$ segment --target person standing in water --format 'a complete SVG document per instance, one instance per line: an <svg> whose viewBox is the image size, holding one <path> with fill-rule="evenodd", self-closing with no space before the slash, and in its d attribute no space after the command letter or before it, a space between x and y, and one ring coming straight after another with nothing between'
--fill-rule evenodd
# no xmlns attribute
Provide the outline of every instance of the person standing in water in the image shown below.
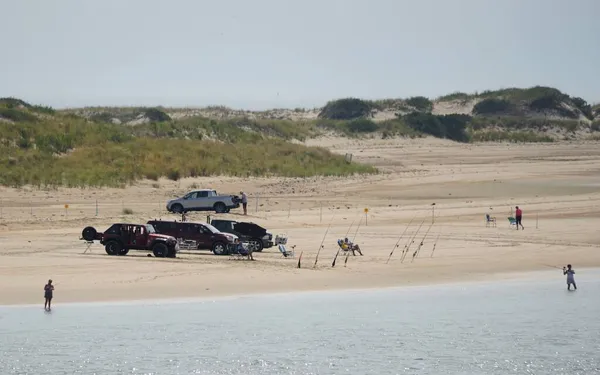
<svg viewBox="0 0 600 375"><path fill-rule="evenodd" d="M516 227L517 231L519 229L519 225L521 225L521 227L524 231L524 228L522 224L522 211L517 205L516 207L515 217L516 221Z"/></svg>
<svg viewBox="0 0 600 375"><path fill-rule="evenodd" d="M52 280L50 279L46 285L44 287L45 307L44 305L45 310L50 311L51 309L51 301L53 297L54 286L52 284Z"/></svg>
<svg viewBox="0 0 600 375"><path fill-rule="evenodd" d="M575 271L572 268L571 264L568 264L566 268L564 266L563 269L563 275L567 275L567 282L568 290L570 290L572 284L573 286L575 291L577 288L574 278Z"/></svg>

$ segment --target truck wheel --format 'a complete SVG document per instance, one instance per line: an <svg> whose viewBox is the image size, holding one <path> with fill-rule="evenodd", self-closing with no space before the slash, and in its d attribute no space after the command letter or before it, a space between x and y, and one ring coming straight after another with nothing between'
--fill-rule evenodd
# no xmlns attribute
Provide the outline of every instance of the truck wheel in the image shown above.
<svg viewBox="0 0 600 375"><path fill-rule="evenodd" d="M168 248L167 248L166 244L162 243L156 243L152 248L153 253L155 257L166 257L168 252Z"/></svg>
<svg viewBox="0 0 600 375"><path fill-rule="evenodd" d="M175 204L171 207L171 211L175 213L183 213L184 210L182 205L180 204Z"/></svg>
<svg viewBox="0 0 600 375"><path fill-rule="evenodd" d="M175 248L169 248L168 250L167 257L170 258L176 258L176 252Z"/></svg>
<svg viewBox="0 0 600 375"><path fill-rule="evenodd" d="M120 256L124 256L128 254L129 250L129 249L124 248L122 249L118 252L119 257Z"/></svg>
<svg viewBox="0 0 600 375"><path fill-rule="evenodd" d="M226 209L227 209L226 205L222 202L218 202L214 204L214 209L216 213L225 213Z"/></svg>
<svg viewBox="0 0 600 375"><path fill-rule="evenodd" d="M215 242L212 247L212 252L216 255L224 255L226 251L226 247L224 243L222 242Z"/></svg>
<svg viewBox="0 0 600 375"><path fill-rule="evenodd" d="M249 241L249 245L250 249L254 252L262 252L263 248L263 244L262 240L254 238Z"/></svg>
<svg viewBox="0 0 600 375"><path fill-rule="evenodd" d="M107 242L105 246L105 250L108 255L117 255L122 251L122 247L120 243L116 241L112 240L112 241Z"/></svg>
<svg viewBox="0 0 600 375"><path fill-rule="evenodd" d="M92 241L96 238L97 232L94 227L89 226L85 228L84 228L82 232L82 238L87 241Z"/></svg>

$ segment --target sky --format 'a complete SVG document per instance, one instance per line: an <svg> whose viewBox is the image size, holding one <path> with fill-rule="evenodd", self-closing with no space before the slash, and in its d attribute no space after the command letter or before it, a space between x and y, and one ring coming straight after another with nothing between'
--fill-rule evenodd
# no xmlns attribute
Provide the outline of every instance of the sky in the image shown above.
<svg viewBox="0 0 600 375"><path fill-rule="evenodd" d="M472 92L510 87L551 86L592 103L600 102L600 0L345 0L162 0L0 0L0 34L2 38L0 57L0 97L9 96L58 108L90 106L196 106L219 105L247 109L318 107L333 99L352 96L367 99L398 98L422 95L432 98L457 91Z"/></svg>

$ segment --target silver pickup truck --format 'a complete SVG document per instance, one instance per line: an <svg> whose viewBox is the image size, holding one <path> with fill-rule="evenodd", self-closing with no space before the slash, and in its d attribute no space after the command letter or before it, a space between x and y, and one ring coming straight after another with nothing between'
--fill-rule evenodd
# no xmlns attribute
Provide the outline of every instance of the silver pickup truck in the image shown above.
<svg viewBox="0 0 600 375"><path fill-rule="evenodd" d="M169 212L180 213L191 211L214 211L217 213L227 213L232 209L240 207L241 198L235 195L219 195L216 190L208 189L190 191L185 196L168 201L166 207Z"/></svg>

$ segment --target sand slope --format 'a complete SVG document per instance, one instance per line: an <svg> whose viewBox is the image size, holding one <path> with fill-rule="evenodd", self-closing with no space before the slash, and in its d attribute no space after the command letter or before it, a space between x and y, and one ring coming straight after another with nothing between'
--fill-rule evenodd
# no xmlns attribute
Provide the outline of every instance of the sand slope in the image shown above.
<svg viewBox="0 0 600 375"><path fill-rule="evenodd" d="M411 140L352 140L337 138L322 138L309 143L328 147L338 153L354 153L354 160L374 164L386 172L376 176L341 179L252 179L214 178L198 180L143 182L126 189L99 189L42 191L0 188L0 249L0 304L43 303L43 286L49 277L56 281L55 303L132 299L208 296L264 292L390 286L507 277L514 273L572 264L576 271L584 272L584 267L600 267L600 172L600 148L597 143L526 145L493 144L467 145L429 139ZM131 252L127 257L109 257L98 243L84 255L85 245L79 238L83 226L92 225L101 230L118 221L143 222L151 218L176 218L165 213L164 206L168 198L181 194L195 186L213 188L225 193L237 193L242 189L250 195L248 219L267 226L272 232L288 234L290 245L295 245L296 259L284 259L274 247L258 254L255 262L237 261L203 252L181 253L177 259L147 258L145 252ZM347 235L362 246L365 256L338 258L335 269L330 266L337 249L336 240ZM523 207L525 231L510 229L507 218L515 204ZM402 250L421 225L407 256L401 263ZM486 212L497 218L497 228L486 227L484 221ZM389 255L411 219L411 224L390 261L386 264ZM412 255L428 230L427 236L418 256L413 260ZM327 235L315 269L315 258L326 230ZM207 213L191 214L193 219L204 221ZM134 215L122 216L123 207L133 209ZM370 212L365 226L363 209L367 206ZM302 251L302 269L295 268ZM557 268L557 280L564 278ZM228 216L242 218L236 213Z"/></svg>

